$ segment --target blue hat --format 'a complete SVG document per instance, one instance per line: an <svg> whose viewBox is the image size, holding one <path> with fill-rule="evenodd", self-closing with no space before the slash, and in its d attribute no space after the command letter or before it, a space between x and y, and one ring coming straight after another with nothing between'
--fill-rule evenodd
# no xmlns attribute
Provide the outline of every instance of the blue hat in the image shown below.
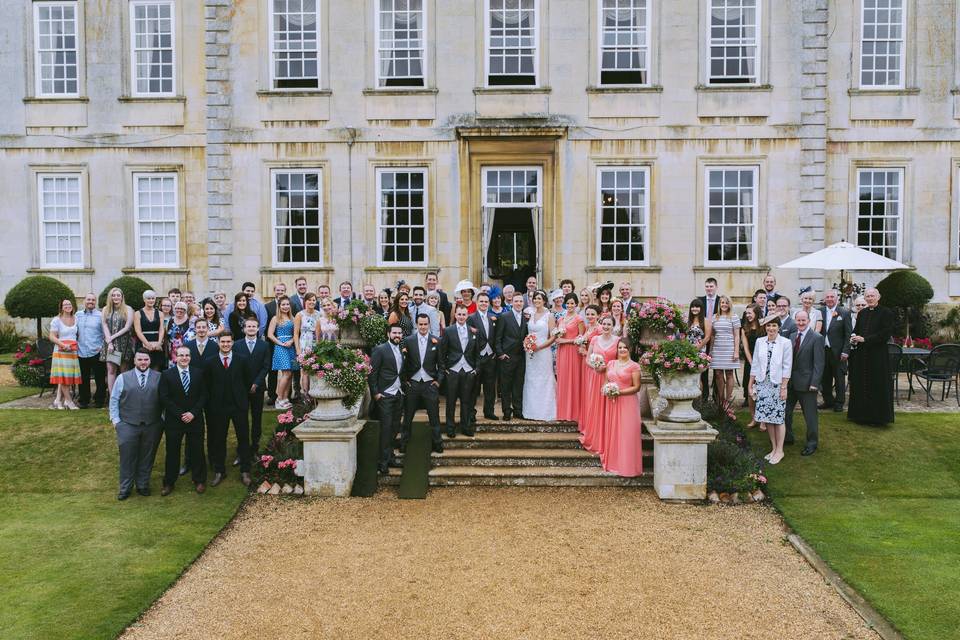
<svg viewBox="0 0 960 640"><path fill-rule="evenodd" d="M502 290L498 285L493 285L488 292L488 294L491 299L502 296Z"/></svg>

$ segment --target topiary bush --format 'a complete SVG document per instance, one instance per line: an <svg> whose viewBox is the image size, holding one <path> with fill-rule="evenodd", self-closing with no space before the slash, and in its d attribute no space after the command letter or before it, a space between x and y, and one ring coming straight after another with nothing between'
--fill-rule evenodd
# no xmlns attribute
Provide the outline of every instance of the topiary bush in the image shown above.
<svg viewBox="0 0 960 640"><path fill-rule="evenodd" d="M9 290L4 300L4 307L10 316L18 318L35 318L37 325L37 335L38 339L43 336L42 325L42 318L57 316L62 299L71 299L76 305L76 296L70 288L55 278L41 275L33 275L25 278Z"/></svg>
<svg viewBox="0 0 960 640"><path fill-rule="evenodd" d="M107 299L107 295L112 288L119 288L124 294L125 303L135 310L143 309L143 301L142 296L145 291L153 289L153 287L143 280L139 278L131 276L124 276L114 280L107 285L100 294L98 301L98 305L101 309L106 306Z"/></svg>
<svg viewBox="0 0 960 640"><path fill-rule="evenodd" d="M877 288L881 295L880 304L893 309L897 311L899 325L896 333L911 336L911 327L916 337L926 337L929 333L929 317L924 313L924 308L934 295L933 289L929 282L920 274L913 271L897 271L889 275L877 284Z"/></svg>

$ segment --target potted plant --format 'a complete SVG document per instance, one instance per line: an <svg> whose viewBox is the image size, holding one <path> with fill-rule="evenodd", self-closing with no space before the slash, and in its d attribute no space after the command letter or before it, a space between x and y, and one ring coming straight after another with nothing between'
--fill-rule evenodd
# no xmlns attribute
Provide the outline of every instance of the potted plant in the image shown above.
<svg viewBox="0 0 960 640"><path fill-rule="evenodd" d="M364 346L364 341L361 335L360 326L363 319L367 316L373 314L370 308L363 300L352 300L344 309L340 309L337 313L336 321L339 328L339 342L344 345L351 347L360 347Z"/></svg>
<svg viewBox="0 0 960 640"><path fill-rule="evenodd" d="M359 349L350 348L334 342L321 340L316 343L311 351L302 354L298 359L302 368L309 372L310 380L310 396L316 400L316 406L310 414L311 419L322 420L343 420L357 415L360 402L367 388L367 376L371 370L369 357Z"/></svg>
<svg viewBox="0 0 960 640"><path fill-rule="evenodd" d="M686 328L682 311L679 306L667 299L660 297L643 302L639 309L631 312L628 321L628 336L633 344L651 346L671 336L684 332Z"/></svg>
<svg viewBox="0 0 960 640"><path fill-rule="evenodd" d="M668 336L666 340L649 348L640 358L641 365L649 371L658 385L660 398L666 399L666 407L658 414L658 421L683 423L696 422L701 419L700 413L695 410L692 404L701 394L699 383L700 374L709 366L710 356L701 352L692 344L685 339Z"/></svg>
<svg viewBox="0 0 960 640"><path fill-rule="evenodd" d="M364 316L359 323L359 332L365 347L369 350L385 341L387 332L387 324L386 320L382 315L371 313Z"/></svg>

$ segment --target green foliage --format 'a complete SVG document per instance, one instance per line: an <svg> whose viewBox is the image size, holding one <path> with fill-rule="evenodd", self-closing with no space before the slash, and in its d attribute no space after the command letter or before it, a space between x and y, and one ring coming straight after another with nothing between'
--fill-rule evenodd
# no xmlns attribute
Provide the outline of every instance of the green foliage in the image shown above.
<svg viewBox="0 0 960 640"><path fill-rule="evenodd" d="M0 353L7 353L12 352L18 348L23 339L18 332L15 326L11 323L0 323Z"/></svg>
<svg viewBox="0 0 960 640"><path fill-rule="evenodd" d="M48 379L45 372L44 359L40 356L36 343L23 342L19 345L13 357L12 373L19 385L25 387L42 388L48 386Z"/></svg>
<svg viewBox="0 0 960 640"><path fill-rule="evenodd" d="M255 481L250 486L251 490L255 490L258 485L265 481L272 483L296 485L302 482L295 472L297 460L303 458L302 445L298 439L293 435L292 430L299 422L303 420L303 416L296 418L293 410L277 415L278 426L276 431L259 457L258 463L254 465L253 472Z"/></svg>
<svg viewBox="0 0 960 640"><path fill-rule="evenodd" d="M721 416L713 426L719 433L717 439L708 446L707 480L708 490L720 493L731 493L735 492L750 493L766 484L766 477L763 472L763 462L752 450L746 434L737 422L729 419L714 407L706 412L716 416Z"/></svg>
<svg viewBox="0 0 960 640"><path fill-rule="evenodd" d="M655 345L646 351L640 358L640 364L649 371L658 382L665 373L680 373L703 372L709 366L710 356L702 352L686 339L676 339L671 335L667 340Z"/></svg>
<svg viewBox="0 0 960 640"><path fill-rule="evenodd" d="M152 289L151 285L139 278L131 276L123 276L114 280L107 285L100 294L98 300L98 305L101 309L106 306L107 299L107 295L112 288L118 288L123 292L125 303L135 310L143 309L143 293L148 290Z"/></svg>
<svg viewBox="0 0 960 640"><path fill-rule="evenodd" d="M352 326L359 326L363 318L372 312L369 306L362 300L354 300L347 304L347 308L337 311L336 321L342 334L345 328Z"/></svg>
<svg viewBox="0 0 960 640"><path fill-rule="evenodd" d="M360 400L366 391L367 385L367 376L371 370L369 358L360 350L343 347L334 341L319 340L310 352L301 356L300 361L302 368L314 376L322 379L332 386L347 394L342 400L344 407L353 408Z"/></svg>
<svg viewBox="0 0 960 640"><path fill-rule="evenodd" d="M929 335L930 322L924 308L934 294L932 286L924 277L913 271L898 271L892 273L878 283L877 288L881 295L880 304L894 309L897 313L897 334L924 337Z"/></svg>
<svg viewBox="0 0 960 640"><path fill-rule="evenodd" d="M387 332L387 321L381 314L370 314L363 317L360 323L359 328L360 334L367 348L371 349L385 341Z"/></svg>
<svg viewBox="0 0 960 640"><path fill-rule="evenodd" d="M33 275L25 278L8 291L4 301L4 307L10 316L18 318L34 318L38 319L46 317L53 317L58 314L61 301L67 299L76 302L76 297L73 291L59 280L48 276L38 275Z"/></svg>
<svg viewBox="0 0 960 640"><path fill-rule="evenodd" d="M940 330L940 334L945 338L947 342L954 343L960 343L960 306L953 306L944 317L937 323Z"/></svg>

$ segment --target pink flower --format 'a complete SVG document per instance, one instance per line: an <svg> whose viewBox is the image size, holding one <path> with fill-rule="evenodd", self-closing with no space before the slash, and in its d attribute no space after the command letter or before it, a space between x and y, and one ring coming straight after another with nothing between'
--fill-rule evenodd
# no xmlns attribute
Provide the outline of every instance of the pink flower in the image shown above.
<svg viewBox="0 0 960 640"><path fill-rule="evenodd" d="M334 369L334 365L331 363L327 363L323 365L323 368L326 370L330 370Z"/></svg>

